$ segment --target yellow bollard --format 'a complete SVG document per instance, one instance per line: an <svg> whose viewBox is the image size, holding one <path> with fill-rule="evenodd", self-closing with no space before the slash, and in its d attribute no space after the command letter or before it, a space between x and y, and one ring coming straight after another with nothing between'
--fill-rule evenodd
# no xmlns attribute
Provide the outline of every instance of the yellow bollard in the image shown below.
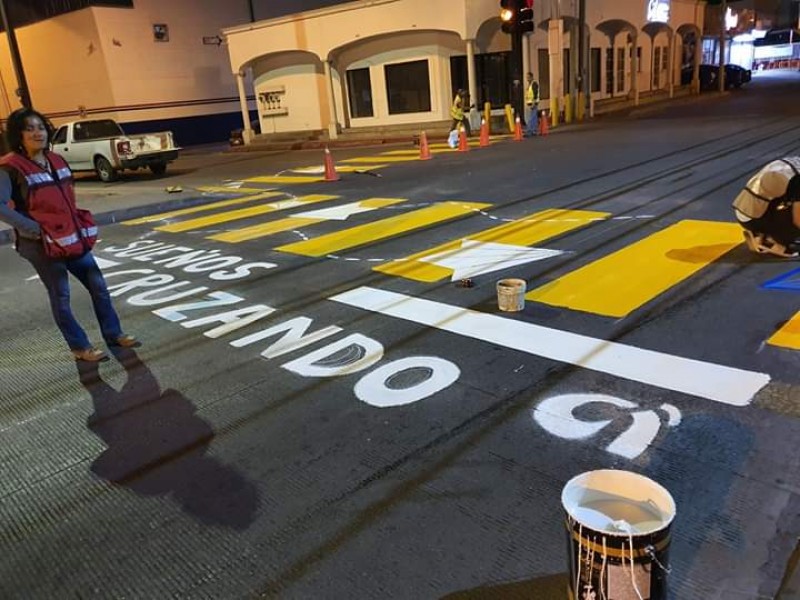
<svg viewBox="0 0 800 600"><path fill-rule="evenodd" d="M550 100L550 128L554 128L557 127L559 120L559 108L558 99L553 96Z"/></svg>
<svg viewBox="0 0 800 600"><path fill-rule="evenodd" d="M568 93L564 98L565 103L564 106L564 122L568 124L572 122L573 118L573 110L572 95Z"/></svg>
<svg viewBox="0 0 800 600"><path fill-rule="evenodd" d="M579 122L583 121L585 117L585 95L582 91L578 93L578 103L576 109L576 117Z"/></svg>
<svg viewBox="0 0 800 600"><path fill-rule="evenodd" d="M491 103L487 101L484 105L484 115L483 117L486 123L489 133L491 133Z"/></svg>
<svg viewBox="0 0 800 600"><path fill-rule="evenodd" d="M515 127L514 112L510 104L505 104L505 113L509 130L509 133L514 133Z"/></svg>

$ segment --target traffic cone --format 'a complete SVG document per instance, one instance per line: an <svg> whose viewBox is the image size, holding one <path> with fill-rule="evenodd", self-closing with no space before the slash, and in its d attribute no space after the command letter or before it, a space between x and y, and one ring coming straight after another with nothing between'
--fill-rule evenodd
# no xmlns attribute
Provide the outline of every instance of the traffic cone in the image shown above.
<svg viewBox="0 0 800 600"><path fill-rule="evenodd" d="M549 126L548 115L546 111L543 111L540 117L539 122L539 136L547 136L549 133Z"/></svg>
<svg viewBox="0 0 800 600"><path fill-rule="evenodd" d="M339 181L340 177L336 171L333 159L331 154L327 146L325 148L324 166L325 168L325 174L324 181L332 182L335 181Z"/></svg>
<svg viewBox="0 0 800 600"><path fill-rule="evenodd" d="M458 152L465 152L469 150L467 138L465 128L462 126L459 131L459 135Z"/></svg>
<svg viewBox="0 0 800 600"><path fill-rule="evenodd" d="M489 145L489 132L488 125L485 119L482 119L481 123L480 134L479 147L485 147Z"/></svg>
<svg viewBox="0 0 800 600"><path fill-rule="evenodd" d="M516 116L515 122L514 141L522 141L523 137L520 118Z"/></svg>
<svg viewBox="0 0 800 600"><path fill-rule="evenodd" d="M432 158L429 147L427 137L425 131L422 131L420 138L420 153L419 160L428 160Z"/></svg>

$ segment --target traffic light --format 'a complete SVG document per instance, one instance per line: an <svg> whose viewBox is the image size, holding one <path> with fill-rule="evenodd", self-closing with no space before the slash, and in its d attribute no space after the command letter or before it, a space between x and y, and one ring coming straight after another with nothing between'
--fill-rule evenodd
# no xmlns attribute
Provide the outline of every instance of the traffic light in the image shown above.
<svg viewBox="0 0 800 600"><path fill-rule="evenodd" d="M523 33L534 31L533 14L533 0L500 0L501 7L500 16L502 23L501 27L503 32L511 34L517 32Z"/></svg>
<svg viewBox="0 0 800 600"><path fill-rule="evenodd" d="M519 15L519 24L521 32L532 32L534 29L533 14L533 10L532 6L525 6L520 8Z"/></svg>
<svg viewBox="0 0 800 600"><path fill-rule="evenodd" d="M500 16L502 24L500 25L503 32L510 34L515 32L517 26L519 15L519 0L501 0L500 3L501 7Z"/></svg>

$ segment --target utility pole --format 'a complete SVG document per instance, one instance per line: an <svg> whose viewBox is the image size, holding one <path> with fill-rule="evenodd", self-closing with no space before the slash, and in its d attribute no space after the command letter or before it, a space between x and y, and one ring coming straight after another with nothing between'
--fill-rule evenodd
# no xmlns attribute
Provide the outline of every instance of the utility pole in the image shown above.
<svg viewBox="0 0 800 600"><path fill-rule="evenodd" d="M11 57L15 72L18 84L17 94L23 106L30 108L32 105L29 91L22 64L19 53L19 50L14 30L7 16L6 0L0 0L0 15L9 43Z"/></svg>
<svg viewBox="0 0 800 600"><path fill-rule="evenodd" d="M579 121L583 119L586 107L586 101L589 92L588 87L588 78L586 75L587 67L585 26L586 28L586 0L579 0L578 29L578 54L577 93L577 104L576 115Z"/></svg>
<svg viewBox="0 0 800 600"><path fill-rule="evenodd" d="M516 115L520 117L521 121L524 121L522 84L523 79L522 68L522 33L518 18L517 18L511 37L511 60L512 86L512 99L513 105Z"/></svg>
<svg viewBox="0 0 800 600"><path fill-rule="evenodd" d="M727 9L727 0L722 0L721 5L722 14L721 15L721 19L719 45L719 69L718 73L719 89L720 93L725 91L725 70L724 66L725 62L725 52L726 30L727 25L726 21Z"/></svg>

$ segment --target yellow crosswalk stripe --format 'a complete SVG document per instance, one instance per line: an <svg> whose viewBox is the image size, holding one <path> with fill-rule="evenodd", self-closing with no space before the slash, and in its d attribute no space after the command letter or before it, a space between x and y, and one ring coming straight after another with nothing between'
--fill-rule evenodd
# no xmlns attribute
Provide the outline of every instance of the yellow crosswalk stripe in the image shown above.
<svg viewBox="0 0 800 600"><path fill-rule="evenodd" d="M212 193L243 194L256 194L272 190L268 190L256 188L218 186L200 186L196 189L201 192Z"/></svg>
<svg viewBox="0 0 800 600"><path fill-rule="evenodd" d="M296 216L292 216L268 223L259 224L207 237L211 239L231 243L236 243L264 237L278 233L302 228L328 220L324 218L319 218ZM404 199L372 198L355 203L365 209L377 209L404 202Z"/></svg>
<svg viewBox="0 0 800 600"><path fill-rule="evenodd" d="M610 213L591 211L550 209L531 214L522 218L469 236L465 238L446 243L402 259L374 267L374 271L418 281L430 283L451 277L453 269L423 261L427 257L449 252L457 253L461 249L463 240L482 242L490 242L521 246L529 246L585 226L594 221L608 217Z"/></svg>
<svg viewBox="0 0 800 600"><path fill-rule="evenodd" d="M382 240L440 222L460 217L491 206L490 204L451 201L440 203L404 214L325 235L309 240L297 242L274 248L279 251L313 257L321 256Z"/></svg>
<svg viewBox="0 0 800 600"><path fill-rule="evenodd" d="M350 158L341 160L341 163L347 163L368 164L372 167L372 163L385 163L406 162L416 160L418 159L419 152L417 152L415 156L407 155L393 156L383 156L385 155ZM341 168L337 166L337 171ZM386 166L385 164L380 166Z"/></svg>
<svg viewBox="0 0 800 600"><path fill-rule="evenodd" d="M308 195L236 210L179 222L156 227L155 230L174 233L194 230L242 219L314 203L337 199L339 196L325 195Z"/></svg>
<svg viewBox="0 0 800 600"><path fill-rule="evenodd" d="M526 294L526 299L544 303L611 317L623 317L710 264L742 242L741 227L733 223L687 220L682 221L553 281Z"/></svg>
<svg viewBox="0 0 800 600"><path fill-rule="evenodd" d="M238 198L214 202L184 209L180 209L125 221L121 224L128 225L137 225L150 223L170 218L199 213L217 209L274 197L285 195L283 192L271 191L267 191L254 195L246 196Z"/></svg>
<svg viewBox="0 0 800 600"><path fill-rule="evenodd" d="M320 182L324 180L324 176L286 176L281 175L277 176L258 176L244 180L249 183L262 183L277 184L310 183Z"/></svg>
<svg viewBox="0 0 800 600"><path fill-rule="evenodd" d="M324 180L324 167L319 165L315 166L302 167L286 170L296 175L291 176L319 176ZM351 173L365 170L366 167L359 165L344 165L340 164L335 166L336 171L340 173ZM369 164L369 170L379 169L388 166L387 164ZM279 177L284 178L289 176L279 175L275 177ZM385 161L377 161L381 162Z"/></svg>
<svg viewBox="0 0 800 600"><path fill-rule="evenodd" d="M798 312L773 335L766 343L774 346L796 350L800 350L800 312Z"/></svg>

